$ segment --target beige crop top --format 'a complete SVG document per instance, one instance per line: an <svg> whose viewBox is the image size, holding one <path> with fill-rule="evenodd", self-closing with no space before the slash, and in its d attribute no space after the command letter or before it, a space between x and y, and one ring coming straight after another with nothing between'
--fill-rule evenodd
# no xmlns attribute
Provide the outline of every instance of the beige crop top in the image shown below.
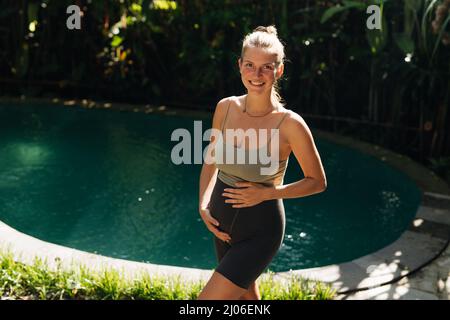
<svg viewBox="0 0 450 320"><path fill-rule="evenodd" d="M235 158L233 163L229 164L224 161L220 162L216 162L216 166L219 170L218 179L227 184L236 187L234 183L245 181L261 183L265 185L278 185L283 183L284 176L288 162L288 159L282 160L273 166L272 171L268 174L261 174L261 168L269 168L271 164L263 164L258 155L256 163L249 163L248 158L249 160L249 150L245 148L245 143L243 143L243 147L230 146L235 150L234 154ZM224 153L226 150L227 143L223 139L219 139L215 147L215 155L222 159L226 159ZM236 163L237 150L244 149L245 159L246 159L245 163ZM271 143L272 134L268 140L267 144L258 150L265 155L268 155L266 148ZM230 106L230 101L221 129L223 137L224 135L223 131L226 122ZM283 115L276 128L277 130L287 114L287 113Z"/></svg>

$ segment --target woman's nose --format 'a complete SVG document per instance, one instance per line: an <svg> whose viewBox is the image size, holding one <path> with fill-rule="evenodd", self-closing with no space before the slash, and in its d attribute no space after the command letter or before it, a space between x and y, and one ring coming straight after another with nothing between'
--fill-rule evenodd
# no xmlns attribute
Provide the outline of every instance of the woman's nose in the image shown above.
<svg viewBox="0 0 450 320"><path fill-rule="evenodd" d="M261 68L257 68L256 70L256 74L259 78L260 74L261 76L262 74L263 73Z"/></svg>

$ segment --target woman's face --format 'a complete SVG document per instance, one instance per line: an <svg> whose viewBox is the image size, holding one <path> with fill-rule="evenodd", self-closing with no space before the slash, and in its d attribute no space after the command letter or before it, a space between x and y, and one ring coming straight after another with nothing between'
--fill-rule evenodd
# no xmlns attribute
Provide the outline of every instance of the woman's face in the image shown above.
<svg viewBox="0 0 450 320"><path fill-rule="evenodd" d="M277 65L277 54L271 53L259 48L246 48L243 58L238 60L242 82L249 92L260 94L267 93L270 95L275 80L282 76L283 70L283 65Z"/></svg>

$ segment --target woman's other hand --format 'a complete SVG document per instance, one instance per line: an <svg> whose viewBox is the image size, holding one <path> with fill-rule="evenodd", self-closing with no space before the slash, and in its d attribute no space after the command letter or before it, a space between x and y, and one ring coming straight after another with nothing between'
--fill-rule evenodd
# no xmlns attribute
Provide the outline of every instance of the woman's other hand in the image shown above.
<svg viewBox="0 0 450 320"><path fill-rule="evenodd" d="M241 188L225 188L222 195L230 199L225 200L226 203L231 203L233 208L237 208L250 207L258 204L264 201L269 199L270 188L258 183L250 182L236 182L235 185Z"/></svg>
<svg viewBox="0 0 450 320"><path fill-rule="evenodd" d="M219 223L216 219L211 216L209 208L200 208L199 211L200 215L204 222L208 230L214 234L215 236L223 241L228 242L232 239L231 238L227 233L223 232L218 229Z"/></svg>

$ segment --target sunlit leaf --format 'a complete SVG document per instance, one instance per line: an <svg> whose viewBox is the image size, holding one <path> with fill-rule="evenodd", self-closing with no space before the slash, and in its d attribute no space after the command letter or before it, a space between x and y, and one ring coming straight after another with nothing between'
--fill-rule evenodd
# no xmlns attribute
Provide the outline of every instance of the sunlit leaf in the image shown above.
<svg viewBox="0 0 450 320"><path fill-rule="evenodd" d="M152 9L161 10L175 10L177 7L177 5L176 1L158 0L153 0L151 7Z"/></svg>
<svg viewBox="0 0 450 320"><path fill-rule="evenodd" d="M123 51L120 55L120 56L119 60L122 61L124 61L125 60L127 56L127 52L125 51Z"/></svg>
<svg viewBox="0 0 450 320"><path fill-rule="evenodd" d="M119 36L115 35L112 40L111 42L111 46L113 47L117 47L118 46L123 42L123 38Z"/></svg>
<svg viewBox="0 0 450 320"><path fill-rule="evenodd" d="M142 11L142 6L136 3L133 3L131 6L131 11L135 12L136 13L141 13Z"/></svg>
<svg viewBox="0 0 450 320"><path fill-rule="evenodd" d="M29 31L31 32L35 32L36 30L36 28L38 24L37 20L33 20L35 21L31 21L29 24Z"/></svg>

